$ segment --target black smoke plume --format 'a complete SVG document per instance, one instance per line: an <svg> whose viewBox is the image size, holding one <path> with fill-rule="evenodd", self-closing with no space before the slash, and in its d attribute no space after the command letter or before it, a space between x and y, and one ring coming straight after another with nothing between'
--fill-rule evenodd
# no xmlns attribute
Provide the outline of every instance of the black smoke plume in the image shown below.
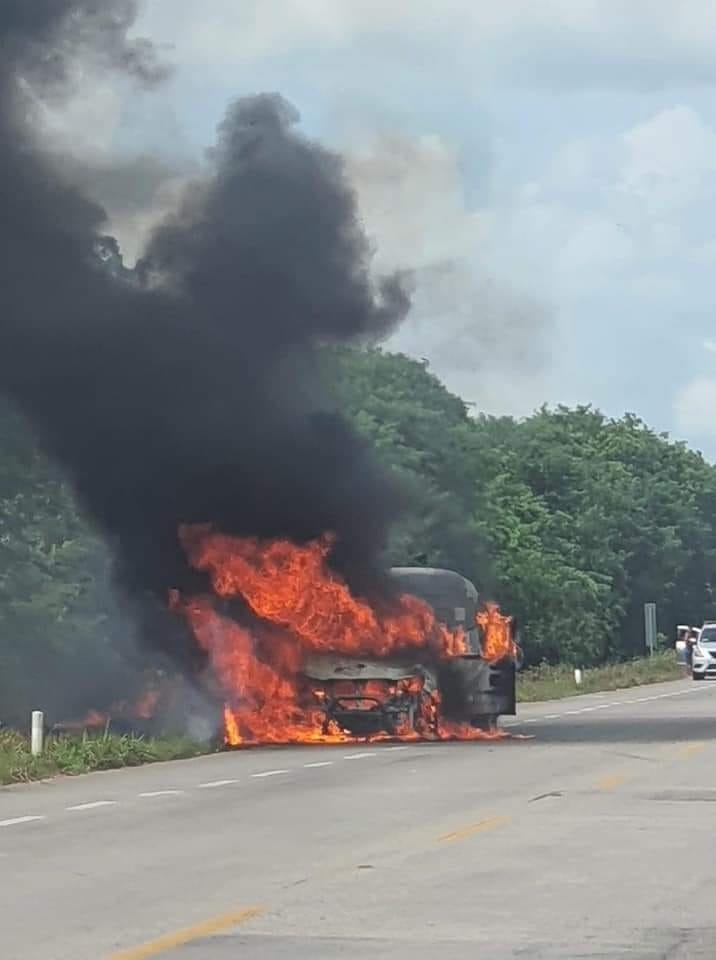
<svg viewBox="0 0 716 960"><path fill-rule="evenodd" d="M409 303L396 277L375 288L368 273L370 255L339 158L299 134L297 112L277 94L238 99L228 110L209 160L210 172L188 188L179 210L155 232L131 281L104 268L97 254L106 219L102 209L82 195L43 149L33 118L37 99L61 97L72 84L72 63L83 56L105 70L120 69L149 84L162 77L150 45L126 40L136 10L132 0L0 0L0 387L31 421L43 446L70 475L82 505L103 531L114 552L121 585L136 598L151 596L162 610L169 587L195 587L176 537L180 523L211 522L227 533L304 540L332 530L337 539L333 563L359 586L374 572L396 501L394 490L347 423L321 394L315 362L320 345L376 339L402 318ZM186 649L158 622L147 626L148 637L180 658Z"/></svg>

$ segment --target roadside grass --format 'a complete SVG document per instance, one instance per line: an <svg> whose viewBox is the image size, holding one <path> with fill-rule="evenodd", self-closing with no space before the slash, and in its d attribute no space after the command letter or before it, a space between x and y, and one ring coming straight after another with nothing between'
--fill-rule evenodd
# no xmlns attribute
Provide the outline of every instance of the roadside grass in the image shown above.
<svg viewBox="0 0 716 960"><path fill-rule="evenodd" d="M668 650L649 657L582 670L582 685L576 686L573 667L564 665L553 666L544 664L524 671L518 675L517 692L518 702L535 702L562 698L582 694L614 690L680 679L685 676L685 667L677 663L674 653Z"/></svg>
<svg viewBox="0 0 716 960"><path fill-rule="evenodd" d="M13 730L0 730L0 785L40 779L60 774L75 775L96 771L199 756L208 752L206 747L187 738L145 738L131 734L117 735L108 732L98 735L64 736L46 738L44 754L40 757L32 757L28 738Z"/></svg>

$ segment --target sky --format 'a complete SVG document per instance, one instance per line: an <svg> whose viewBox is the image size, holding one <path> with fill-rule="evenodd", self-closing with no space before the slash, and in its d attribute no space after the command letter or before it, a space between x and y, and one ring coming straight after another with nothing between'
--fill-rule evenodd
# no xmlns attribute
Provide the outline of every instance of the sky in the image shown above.
<svg viewBox="0 0 716 960"><path fill-rule="evenodd" d="M299 109L305 133L344 153L363 221L375 247L375 270L413 270L414 313L386 345L418 357L477 410L525 416L542 403L593 404L612 416L634 411L658 431L670 431L716 460L716 327L712 309L716 255L716 6L697 0L500 0L240 0L146 0L135 32L153 38L176 69L162 89L141 98L98 81L73 107L85 146L100 155L110 149L156 154L173 174L199 163L227 104L234 97L265 90L279 91ZM118 230L130 256L145 214L117 209ZM159 208L171 198L172 177L160 184Z"/></svg>

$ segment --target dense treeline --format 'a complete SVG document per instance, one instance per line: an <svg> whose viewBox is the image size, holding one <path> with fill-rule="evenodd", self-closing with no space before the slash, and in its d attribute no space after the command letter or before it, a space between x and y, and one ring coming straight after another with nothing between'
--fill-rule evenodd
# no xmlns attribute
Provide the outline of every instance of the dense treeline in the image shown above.
<svg viewBox="0 0 716 960"><path fill-rule="evenodd" d="M50 712L80 708L115 687L126 660L119 652L127 649L128 627L112 598L108 552L80 515L68 488L37 451L27 425L9 409L0 405L0 722L25 717L28 707L40 704Z"/></svg>
<svg viewBox="0 0 716 960"><path fill-rule="evenodd" d="M653 600L658 604L659 629L671 637L677 621L694 622L706 614L716 615L716 470L697 453L654 432L632 414L615 421L588 407L543 409L523 420L471 415L420 362L376 352L339 354L339 390L357 425L390 467L399 473L410 496L410 507L394 535L390 559L402 563L423 555L429 564L454 566L500 600L523 624L530 662L566 660L588 665L644 652L643 603Z"/></svg>
<svg viewBox="0 0 716 960"><path fill-rule="evenodd" d="M631 414L615 421L590 408L542 410L523 420L469 415L464 402L449 393L422 363L378 351L329 351L326 366L342 405L388 467L398 475L405 493L405 512L393 532L387 561L447 566L460 570L516 614L522 626L530 662L563 660L591 664L643 651L643 602L656 600L661 631L672 635L675 623L716 613L716 470L698 454L652 431ZM130 625L122 619L110 595L108 554L80 516L68 490L36 450L27 427L8 409L0 409L0 703L7 718L38 696L46 704L60 703L61 676L72 674L76 699L87 699L88 687L116 682L116 650L126 645Z"/></svg>

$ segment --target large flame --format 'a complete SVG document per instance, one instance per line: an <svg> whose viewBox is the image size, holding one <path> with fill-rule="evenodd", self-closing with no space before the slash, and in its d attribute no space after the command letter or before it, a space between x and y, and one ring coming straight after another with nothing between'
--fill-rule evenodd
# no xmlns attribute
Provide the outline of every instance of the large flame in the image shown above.
<svg viewBox="0 0 716 960"><path fill-rule="evenodd" d="M383 658L413 648L424 648L428 644L437 655L450 656L468 652L467 640L462 632L452 632L437 621L430 607L415 597L403 595L397 599L395 609L381 616L368 604L354 597L345 583L327 569L326 560L332 545L329 537L300 546L281 540L267 542L225 536L203 526L182 527L180 536L194 568L209 572L215 593L222 598L241 597L259 618L289 631L304 652L330 652Z"/></svg>
<svg viewBox="0 0 716 960"><path fill-rule="evenodd" d="M302 672L307 656L320 654L384 659L422 650L436 661L469 652L468 640L462 631L451 631L437 620L431 608L418 598L401 594L389 609L379 610L353 596L346 583L330 570L326 562L331 549L330 537L300 545L281 540L266 542L223 535L204 525L181 528L180 537L192 566L208 574L215 595L224 600L238 600L252 612L245 626L216 609L215 597L171 598L172 606L184 613L200 646L207 652L226 702L224 714L225 739L228 744L308 742L347 742L355 738L326 719L318 691ZM419 727L397 731L400 738L479 738L486 735L467 724L433 723L439 709L439 694L424 692ZM357 704L388 697L396 689L374 680L354 691Z"/></svg>

